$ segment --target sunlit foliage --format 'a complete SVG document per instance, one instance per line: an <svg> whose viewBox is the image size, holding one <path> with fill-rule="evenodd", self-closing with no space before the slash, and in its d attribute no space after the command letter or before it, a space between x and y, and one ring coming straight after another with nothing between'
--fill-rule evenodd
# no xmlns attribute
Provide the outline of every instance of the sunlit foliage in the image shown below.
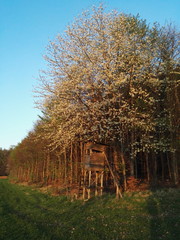
<svg viewBox="0 0 180 240"><path fill-rule="evenodd" d="M55 40L50 42L45 58L48 64L48 68L40 77L40 84L36 91L40 98L38 105L43 114L35 130L36 140L46 145L41 148L46 157L40 160L33 155L26 161L30 164L37 159L38 164L43 161L47 162L45 174L54 174L55 169L60 168L63 172L63 180L78 178L77 168L82 156L80 145L87 141L93 141L106 144L113 147L118 156L124 156L126 160L125 167L125 174L150 180L159 178L163 180L168 179L177 184L178 180L178 151L179 111L180 107L179 100L179 32L171 25L162 27L157 24L151 26L138 16L128 15L114 11L108 13L100 6L84 13L75 20L62 35L58 35ZM54 161L53 171L47 170ZM22 144L28 145L24 140L19 149L22 149ZM32 151L37 154L36 145ZM118 160L120 165L124 164L120 158ZM73 171L77 172L73 176ZM52 153L53 158L49 157Z"/></svg>

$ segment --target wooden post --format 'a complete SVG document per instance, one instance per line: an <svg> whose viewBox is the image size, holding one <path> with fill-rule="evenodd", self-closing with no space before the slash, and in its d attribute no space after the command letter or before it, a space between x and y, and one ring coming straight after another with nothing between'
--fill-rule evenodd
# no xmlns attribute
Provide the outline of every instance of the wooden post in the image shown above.
<svg viewBox="0 0 180 240"><path fill-rule="evenodd" d="M96 172L95 185L96 185L95 188L95 196L99 195L98 194L98 188L97 190L98 186L98 172Z"/></svg>
<svg viewBox="0 0 180 240"><path fill-rule="evenodd" d="M84 175L83 188L83 199L85 199L85 197L86 191L85 193L86 189L86 185L85 187L86 183L86 170L84 170Z"/></svg>
<svg viewBox="0 0 180 240"><path fill-rule="evenodd" d="M103 189L103 183L104 171L102 172L100 178L101 176L101 180L100 180L101 182L100 187L101 185L100 194L102 197Z"/></svg>
<svg viewBox="0 0 180 240"><path fill-rule="evenodd" d="M91 171L89 171L89 178L88 191L88 199L90 199L90 194L91 180Z"/></svg>
<svg viewBox="0 0 180 240"><path fill-rule="evenodd" d="M114 174L112 169L110 165L106 155L105 152L103 152L105 157L105 159L106 161L111 174L114 180L114 183L116 187L116 197L119 198L119 197L122 198L122 196L119 185L118 180L117 180L115 175Z"/></svg>

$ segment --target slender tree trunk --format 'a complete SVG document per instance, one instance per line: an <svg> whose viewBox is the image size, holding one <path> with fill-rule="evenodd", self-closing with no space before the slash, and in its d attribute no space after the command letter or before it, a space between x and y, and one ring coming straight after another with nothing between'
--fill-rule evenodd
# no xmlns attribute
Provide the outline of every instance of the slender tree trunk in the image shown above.
<svg viewBox="0 0 180 240"><path fill-rule="evenodd" d="M130 164L130 173L131 177L135 177L135 163L134 156L133 152L134 152L132 144L133 144L134 140L134 135L135 134L131 133L131 149Z"/></svg>
<svg viewBox="0 0 180 240"><path fill-rule="evenodd" d="M42 176L43 182L45 182L46 174L46 162L44 158L43 160L43 167Z"/></svg>
<svg viewBox="0 0 180 240"><path fill-rule="evenodd" d="M164 165L164 161L163 154L161 151L160 155L161 163L161 170L162 168L161 172L161 176L163 183L165 179Z"/></svg>
<svg viewBox="0 0 180 240"><path fill-rule="evenodd" d="M172 171L173 175L172 173L173 177L173 181L174 185L178 185L179 181L177 180L179 180L178 177L178 166L177 162L176 155L175 153L172 153Z"/></svg>
<svg viewBox="0 0 180 240"><path fill-rule="evenodd" d="M49 175L50 165L49 167L50 163L50 158L49 149L47 153L46 164L46 184L48 185L49 181L49 177L50 173Z"/></svg>
<svg viewBox="0 0 180 240"><path fill-rule="evenodd" d="M70 178L70 183L72 186L73 180L73 145L71 141L70 157L70 173L71 171Z"/></svg>
<svg viewBox="0 0 180 240"><path fill-rule="evenodd" d="M150 179L149 166L148 155L147 151L145 154L146 168L147 181L148 181L149 183Z"/></svg>
<svg viewBox="0 0 180 240"><path fill-rule="evenodd" d="M67 162L66 149L64 149L64 180L66 187L67 185Z"/></svg>
<svg viewBox="0 0 180 240"><path fill-rule="evenodd" d="M156 185L157 181L157 157L155 153L152 154L153 158L154 165L153 174L153 180Z"/></svg>
<svg viewBox="0 0 180 240"><path fill-rule="evenodd" d="M126 173L126 166L125 162L124 155L125 154L121 153L121 157L122 167L123 183L124 192L125 190L126 192L127 188Z"/></svg>
<svg viewBox="0 0 180 240"><path fill-rule="evenodd" d="M168 166L169 178L171 182L172 180L172 174L171 170L170 157L168 153L167 154L167 160Z"/></svg>

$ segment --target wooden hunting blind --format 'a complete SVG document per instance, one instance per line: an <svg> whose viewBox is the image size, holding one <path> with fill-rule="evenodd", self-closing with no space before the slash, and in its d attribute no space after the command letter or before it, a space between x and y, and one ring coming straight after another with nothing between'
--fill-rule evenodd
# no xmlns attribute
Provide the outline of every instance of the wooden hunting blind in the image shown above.
<svg viewBox="0 0 180 240"><path fill-rule="evenodd" d="M93 191L97 197L98 194L102 195L103 189L103 183L105 164L106 159L105 157L105 153L107 146L106 146L102 144L98 144L90 142L84 144L83 165L83 172L81 182L83 197L83 199L89 199L91 195Z"/></svg>
<svg viewBox="0 0 180 240"><path fill-rule="evenodd" d="M85 146L84 164L84 168L87 170L98 171L103 171L103 170L105 166L105 158L104 151L105 151L107 147L106 145L90 143L86 143Z"/></svg>
<svg viewBox="0 0 180 240"><path fill-rule="evenodd" d="M109 162L107 155L108 150L108 146L106 145L89 142L84 144L84 152L83 156L82 161L83 166L82 171L79 189L79 194L82 190L82 193L83 199L88 199L91 197L91 193L95 192L95 196L100 195L98 194L102 195L104 186L104 178L105 168L107 169L108 168L112 177L114 180L114 186L115 184L117 191L115 192L119 195L121 195L121 193L118 185L118 181Z"/></svg>

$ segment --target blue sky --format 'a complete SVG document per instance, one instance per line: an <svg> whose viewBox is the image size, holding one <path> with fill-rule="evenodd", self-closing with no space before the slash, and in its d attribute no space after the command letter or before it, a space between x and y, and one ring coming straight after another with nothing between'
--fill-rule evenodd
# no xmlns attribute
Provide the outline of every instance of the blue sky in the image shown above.
<svg viewBox="0 0 180 240"><path fill-rule="evenodd" d="M74 18L83 11L90 8L94 5L98 6L102 1L108 10L114 9L125 13L140 14L140 17L146 19L149 24L156 21L163 25L172 21L179 29L180 25L180 0L107 0L103 1L91 0L0 0L0 148L4 148L8 149L10 146L18 144L27 134L33 127L40 113L35 107L33 93L33 86L36 86L38 83L37 79L41 70L46 69L46 64L42 57L46 52L46 47L49 41L54 39L57 34L63 32L66 28L66 26L72 23Z"/></svg>

